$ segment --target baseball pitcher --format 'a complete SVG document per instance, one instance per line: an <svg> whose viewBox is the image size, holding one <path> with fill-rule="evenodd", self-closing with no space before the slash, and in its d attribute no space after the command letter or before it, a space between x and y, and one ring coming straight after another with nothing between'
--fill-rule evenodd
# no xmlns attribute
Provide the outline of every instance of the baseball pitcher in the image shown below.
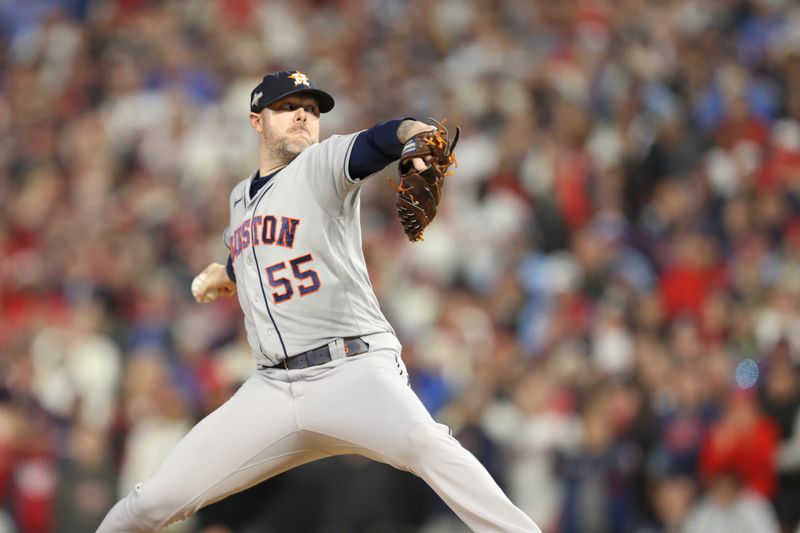
<svg viewBox="0 0 800 533"><path fill-rule="evenodd" d="M259 139L259 168L234 188L229 200L230 222L224 238L230 252L227 265L211 264L193 280L192 291L199 303L237 294L243 313L248 338L258 369L225 404L198 423L168 456L158 470L113 507L100 526L99 533L150 532L187 517L207 505L309 461L341 454L358 454L410 472L424 479L472 530L483 532L541 532L531 519L511 503L480 463L451 436L447 427L434 421L408 384L399 341L381 311L369 279L360 241L360 188L367 177L399 159L400 181L396 186L398 216L410 240L418 240L435 215L456 142L442 125L432 126L409 118L392 120L351 135L335 135L319 143L320 114L332 110L335 101L303 73L284 71L267 75L251 94L249 120Z"/></svg>

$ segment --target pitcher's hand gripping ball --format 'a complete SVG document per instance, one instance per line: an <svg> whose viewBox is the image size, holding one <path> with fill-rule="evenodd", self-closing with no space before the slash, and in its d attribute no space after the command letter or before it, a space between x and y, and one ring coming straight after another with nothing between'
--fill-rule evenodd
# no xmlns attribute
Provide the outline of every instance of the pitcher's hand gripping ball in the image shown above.
<svg viewBox="0 0 800 533"><path fill-rule="evenodd" d="M423 239L423 232L435 217L441 197L441 191L446 177L452 174L448 168L457 163L454 152L461 131L458 127L452 141L443 123L436 122L436 129L418 134L410 138L405 144L398 164L399 172L399 184L390 183L397 192L396 203L397 212L405 232L410 241L415 242ZM420 159L424 164L415 166L414 159Z"/></svg>
<svg viewBox="0 0 800 533"><path fill-rule="evenodd" d="M191 287L192 294L198 303L208 303L212 302L221 296L230 296L236 293L236 285L227 275L225 266L217 263L212 263L203 271L194 278Z"/></svg>

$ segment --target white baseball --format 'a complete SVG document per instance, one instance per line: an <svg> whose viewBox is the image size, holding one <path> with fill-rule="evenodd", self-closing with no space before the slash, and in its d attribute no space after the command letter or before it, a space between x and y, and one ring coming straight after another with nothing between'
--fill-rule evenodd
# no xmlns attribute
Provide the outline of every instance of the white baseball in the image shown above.
<svg viewBox="0 0 800 533"><path fill-rule="evenodd" d="M204 289L208 278L208 272L202 272L194 278L191 286L191 290L194 297L199 303L207 303L212 301L217 298L218 294L217 290L213 288L208 288L202 298L200 296Z"/></svg>

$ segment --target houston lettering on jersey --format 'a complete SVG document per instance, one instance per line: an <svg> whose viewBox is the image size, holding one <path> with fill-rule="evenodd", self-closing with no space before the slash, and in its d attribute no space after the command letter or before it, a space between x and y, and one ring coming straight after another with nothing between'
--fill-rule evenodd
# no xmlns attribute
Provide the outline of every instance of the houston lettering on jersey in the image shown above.
<svg viewBox="0 0 800 533"><path fill-rule="evenodd" d="M251 245L272 245L293 249L297 228L301 220L283 216L279 218L272 215L259 215L246 220L232 232L230 246L232 257L235 259Z"/></svg>

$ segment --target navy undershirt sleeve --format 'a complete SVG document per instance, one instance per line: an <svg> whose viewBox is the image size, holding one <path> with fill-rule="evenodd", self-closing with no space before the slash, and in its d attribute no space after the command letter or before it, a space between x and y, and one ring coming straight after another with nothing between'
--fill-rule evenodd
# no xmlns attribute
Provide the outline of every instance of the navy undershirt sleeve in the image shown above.
<svg viewBox="0 0 800 533"><path fill-rule="evenodd" d="M228 276L231 281L236 282L235 272L234 272L232 260L232 257L229 253L229 255L226 266L226 271Z"/></svg>
<svg viewBox="0 0 800 533"><path fill-rule="evenodd" d="M350 176L353 180L362 180L380 170L393 161L399 159L404 145L397 139L397 129L404 120L415 120L409 116L380 123L360 133L354 141L348 164L348 169Z"/></svg>

